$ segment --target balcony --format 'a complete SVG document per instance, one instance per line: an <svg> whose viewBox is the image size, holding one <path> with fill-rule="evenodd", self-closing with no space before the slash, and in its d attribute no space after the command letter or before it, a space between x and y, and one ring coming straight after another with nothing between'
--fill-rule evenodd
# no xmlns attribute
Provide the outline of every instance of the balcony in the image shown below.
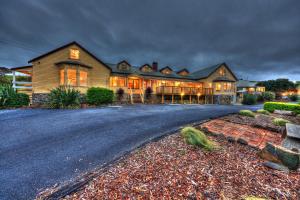
<svg viewBox="0 0 300 200"><path fill-rule="evenodd" d="M209 88L187 87L169 86L160 86L156 88L156 94L173 95L212 95L213 93L213 88Z"/></svg>

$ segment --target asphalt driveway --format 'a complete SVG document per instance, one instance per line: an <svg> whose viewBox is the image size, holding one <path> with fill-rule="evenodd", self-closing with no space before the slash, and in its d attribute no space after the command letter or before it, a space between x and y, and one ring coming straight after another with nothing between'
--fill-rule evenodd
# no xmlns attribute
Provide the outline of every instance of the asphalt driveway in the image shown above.
<svg viewBox="0 0 300 200"><path fill-rule="evenodd" d="M118 108L87 109L77 110L44 110L40 109L28 110L0 110L0 199L32 199L41 189L52 186L56 183L62 182L78 176L80 174L112 160L121 155L125 152L131 150L150 139L160 136L171 130L187 124L214 117L225 115L245 108L258 109L262 106L247 106L193 105L137 105Z"/></svg>

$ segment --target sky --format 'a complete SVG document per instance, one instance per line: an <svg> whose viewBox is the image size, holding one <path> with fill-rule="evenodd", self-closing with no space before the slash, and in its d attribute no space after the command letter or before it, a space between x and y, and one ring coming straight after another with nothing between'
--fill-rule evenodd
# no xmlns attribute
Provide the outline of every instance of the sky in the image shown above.
<svg viewBox="0 0 300 200"><path fill-rule="evenodd" d="M72 41L76 41L93 53L104 62L115 63L125 59L132 65L137 66L158 61L159 68L169 66L175 69L187 68L191 71L195 71L204 67L224 62L228 64L239 78L251 80L266 80L280 78L288 78L292 80L300 80L300 0L294 0L139 0L17 0L0 0L0 66L13 67L26 65L29 60L60 46Z"/></svg>

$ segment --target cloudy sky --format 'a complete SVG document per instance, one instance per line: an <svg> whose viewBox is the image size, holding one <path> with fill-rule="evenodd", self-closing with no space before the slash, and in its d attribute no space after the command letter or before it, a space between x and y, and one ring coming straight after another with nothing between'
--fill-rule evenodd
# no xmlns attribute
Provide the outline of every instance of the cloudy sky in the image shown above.
<svg viewBox="0 0 300 200"><path fill-rule="evenodd" d="M10 67L26 65L28 60L59 46L69 42L75 40L92 52L105 62L115 63L126 58L132 65L139 65L157 60L160 68L167 65L175 68L187 67L192 71L221 62L227 62L241 79L263 80L277 78L288 78L294 80L300 80L300 0L174 0L83 0L79 1L73 0L0 0L0 66L6 66Z"/></svg>

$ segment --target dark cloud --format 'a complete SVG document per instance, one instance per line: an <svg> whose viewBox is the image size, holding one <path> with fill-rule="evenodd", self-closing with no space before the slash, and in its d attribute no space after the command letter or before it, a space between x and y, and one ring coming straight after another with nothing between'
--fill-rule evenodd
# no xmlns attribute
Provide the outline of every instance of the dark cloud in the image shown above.
<svg viewBox="0 0 300 200"><path fill-rule="evenodd" d="M1 0L0 13L0 65L9 66L17 66L25 64L33 57L66 43L75 40L82 44L106 62L117 62L125 58L131 63L136 65L158 61L161 67L167 65L181 67L188 67L193 70L221 62L227 62L237 73L239 77L260 80L283 77L295 80L300 80L300 0L233 0L229 1L199 0L184 1L180 0L159 1L147 0L102 0L87 1L63 0L34 1L30 0Z"/></svg>

